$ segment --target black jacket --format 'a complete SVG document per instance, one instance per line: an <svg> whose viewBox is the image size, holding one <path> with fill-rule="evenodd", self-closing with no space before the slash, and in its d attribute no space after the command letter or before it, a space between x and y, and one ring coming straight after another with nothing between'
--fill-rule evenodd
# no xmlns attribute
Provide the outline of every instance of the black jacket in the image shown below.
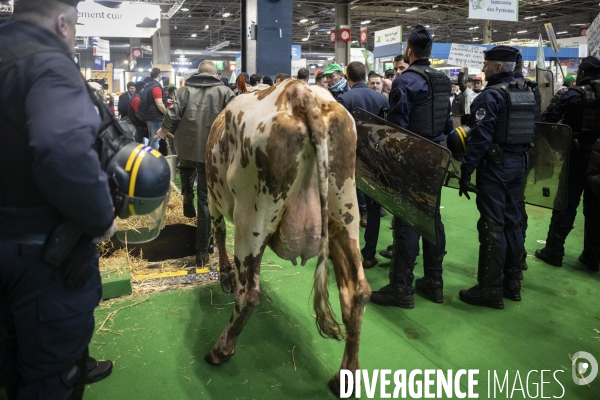
<svg viewBox="0 0 600 400"><path fill-rule="evenodd" d="M128 91L126 91L119 96L118 108L118 112L121 120L128 118L128 113L129 105L135 94L130 97L130 95Z"/></svg>
<svg viewBox="0 0 600 400"><path fill-rule="evenodd" d="M587 182L590 187L596 194L600 195L600 139L595 142L595 143L592 149L586 175Z"/></svg>
<svg viewBox="0 0 600 400"><path fill-rule="evenodd" d="M91 236L99 235L109 227L114 217L113 207L106 174L101 170L98 153L95 149L100 119L90 97L86 83L70 56L71 51L57 36L38 26L27 22L11 20L0 25L0 56L8 48L27 42L36 42L57 50L38 53L18 62L0 82L0 144L4 154L0 159L0 234L47 233L64 220L73 220L85 229L85 233Z"/></svg>
<svg viewBox="0 0 600 400"><path fill-rule="evenodd" d="M348 91L342 94L342 95L336 99L341 104L351 113L358 107L378 116L381 108L387 108L388 104L387 99L381 94L369 88L366 84L361 82L362 83L357 83Z"/></svg>

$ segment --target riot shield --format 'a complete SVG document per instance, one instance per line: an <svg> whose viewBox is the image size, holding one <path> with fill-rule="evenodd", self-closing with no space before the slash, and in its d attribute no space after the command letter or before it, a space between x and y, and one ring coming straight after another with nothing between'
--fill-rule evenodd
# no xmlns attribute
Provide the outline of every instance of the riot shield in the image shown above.
<svg viewBox="0 0 600 400"><path fill-rule="evenodd" d="M568 173L568 168L571 140L571 130L567 125L535 122L535 142L528 152L528 167L524 178L523 199L525 203L555 210L563 210L567 207ZM445 185L457 189L461 163L453 158L446 178Z"/></svg>
<svg viewBox="0 0 600 400"><path fill-rule="evenodd" d="M548 70L540 69L536 68L536 80L540 94L541 98L541 111L545 110L554 95L554 80L552 71Z"/></svg>
<svg viewBox="0 0 600 400"><path fill-rule="evenodd" d="M528 152L529 158L529 167L525 174L523 197L525 203L556 210L564 210L567 206L568 184L568 169L571 139L571 129L567 125L536 122L535 131L535 142Z"/></svg>
<svg viewBox="0 0 600 400"><path fill-rule="evenodd" d="M437 222L441 188L444 180L451 155L447 149L386 121L361 109L355 109L353 114L356 124L358 137L356 171L356 183L358 188L396 216L430 242L437 243L435 226Z"/></svg>

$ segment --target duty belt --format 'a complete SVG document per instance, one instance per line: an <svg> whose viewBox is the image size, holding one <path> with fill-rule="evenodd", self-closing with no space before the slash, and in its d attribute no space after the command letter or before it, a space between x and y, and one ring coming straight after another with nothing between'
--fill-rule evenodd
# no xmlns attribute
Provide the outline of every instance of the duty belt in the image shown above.
<svg viewBox="0 0 600 400"><path fill-rule="evenodd" d="M48 235L38 234L0 234L0 241L9 242L18 244L31 245L37 245L41 246L45 244Z"/></svg>

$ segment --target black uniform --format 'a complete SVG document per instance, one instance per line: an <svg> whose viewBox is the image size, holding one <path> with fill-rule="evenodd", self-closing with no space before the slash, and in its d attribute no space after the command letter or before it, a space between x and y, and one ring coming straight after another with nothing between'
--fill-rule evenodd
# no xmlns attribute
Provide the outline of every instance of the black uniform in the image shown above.
<svg viewBox="0 0 600 400"><path fill-rule="evenodd" d="M467 290L461 290L460 299L468 303L485 305L495 308L503 308L503 294L513 300L520 301L520 280L522 276L520 266L524 251L524 240L520 225L522 217L519 206L526 163L526 152L534 137L534 96L530 89L515 81L513 72L500 72L489 77L487 86L471 105L470 123L471 133L461 167L460 193L471 191L470 176L477 168L477 207L481 215L477 225L480 243L478 271L478 285ZM498 46L484 53L487 61L515 62L517 49L505 46Z"/></svg>
<svg viewBox="0 0 600 400"><path fill-rule="evenodd" d="M30 42L46 45L50 50L33 54L12 67L0 82L0 147L4 150L0 162L0 293L0 356L3 382L10 398L28 399L45 398L66 398L80 378L77 367L84 368L88 345L93 333L94 321L93 312L101 297L101 283L97 264L99 257L92 246L86 256L81 257L78 264L89 269L91 276L82 287L69 289L55 267L43 261L44 243L48 235L63 221L72 220L82 227L87 238L99 236L111 226L114 214L106 175L101 171L98 154L95 149L100 119L91 101L87 87L70 55L71 51L56 35L36 25L21 21L8 21L0 26L0 56L6 63L10 49Z"/></svg>
<svg viewBox="0 0 600 400"><path fill-rule="evenodd" d="M450 103L451 83L446 75L431 68L428 59L418 59L413 62L408 69L394 80L390 94L390 109L387 115L387 120L431 141L438 143L444 140L444 134L448 134L453 128ZM419 234L395 216L393 233L394 241L390 274L390 284L372 293L371 302L382 305L393 305L405 308L414 308L413 270L419 249ZM415 281L416 289L428 295L432 301L440 304L443 300L442 260L445 254L445 231L437 209L438 221L436 227L437 244L434 244L423 238L423 253L424 277ZM428 48L434 43L428 29L419 25L410 33L409 42L414 46L418 46L424 49Z"/></svg>
<svg viewBox="0 0 600 400"><path fill-rule="evenodd" d="M567 236L572 229L580 201L583 193L583 211L585 218L584 251L578 259L594 271L598 271L600 262L600 200L598 196L586 183L585 175L593 145L600 135L600 61L593 57L585 57L580 66L580 70L585 71L585 76L577 80L577 86L569 89L561 99L557 107L544 113L543 120L550 122L557 122L564 118L564 123L570 126L573 132L570 156L568 166L568 189L567 209L553 211L545 248L536 251L536 256L552 265L561 266L564 253L564 244Z"/></svg>

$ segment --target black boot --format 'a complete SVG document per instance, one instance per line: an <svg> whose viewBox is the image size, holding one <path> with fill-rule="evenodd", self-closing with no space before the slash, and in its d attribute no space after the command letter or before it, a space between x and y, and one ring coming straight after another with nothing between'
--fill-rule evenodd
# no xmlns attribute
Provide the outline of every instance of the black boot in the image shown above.
<svg viewBox="0 0 600 400"><path fill-rule="evenodd" d="M436 275L432 276L425 276L415 281L415 286L416 290L427 295L434 303L443 303L443 282L442 275Z"/></svg>
<svg viewBox="0 0 600 400"><path fill-rule="evenodd" d="M503 295L504 297L513 301L521 301L521 296L520 292L521 288L521 284L519 280L510 280L505 278L503 282Z"/></svg>
<svg viewBox="0 0 600 400"><path fill-rule="evenodd" d="M562 266L562 262L564 255L564 245L566 238L572 227L562 226L557 222L560 219L553 214L553 217L550 224L546 245L544 248L535 251L535 256L548 264L560 267Z"/></svg>
<svg viewBox="0 0 600 400"><path fill-rule="evenodd" d="M492 287L482 288L479 284L467 290L460 290L459 295L460 299L465 302L472 305L480 305L492 308L499 309L504 309L503 296L503 291L502 287Z"/></svg>
<svg viewBox="0 0 600 400"><path fill-rule="evenodd" d="M393 247L393 245L389 245L386 249L386 250L380 252L379 254L383 257L389 259L393 258L392 257Z"/></svg>
<svg viewBox="0 0 600 400"><path fill-rule="evenodd" d="M503 227L497 225L491 220L482 216L478 222L477 227L479 234L479 238L480 246L479 251L478 274L478 284L466 290L460 290L459 295L460 299L468 304L485 306L497 309L504 309L503 296L503 291L501 285L502 272L505 262L505 252L498 244L504 232Z"/></svg>
<svg viewBox="0 0 600 400"><path fill-rule="evenodd" d="M185 217L192 218L196 218L196 211L194 205L194 200L193 181L195 177L195 170L188 168L180 168L181 188L183 200L183 213Z"/></svg>
<svg viewBox="0 0 600 400"><path fill-rule="evenodd" d="M413 270L409 265L408 260L407 242L401 238L404 227L397 223L393 233L394 235L394 249L389 274L390 280L390 284L385 286L378 291L374 291L371 296L370 301L378 305L393 306L410 309L414 308L414 289L410 286L406 284L405 276Z"/></svg>
<svg viewBox="0 0 600 400"><path fill-rule="evenodd" d="M600 255L596 252L590 252L585 250L579 255L578 261L585 265L589 271L595 272L600 271Z"/></svg>

